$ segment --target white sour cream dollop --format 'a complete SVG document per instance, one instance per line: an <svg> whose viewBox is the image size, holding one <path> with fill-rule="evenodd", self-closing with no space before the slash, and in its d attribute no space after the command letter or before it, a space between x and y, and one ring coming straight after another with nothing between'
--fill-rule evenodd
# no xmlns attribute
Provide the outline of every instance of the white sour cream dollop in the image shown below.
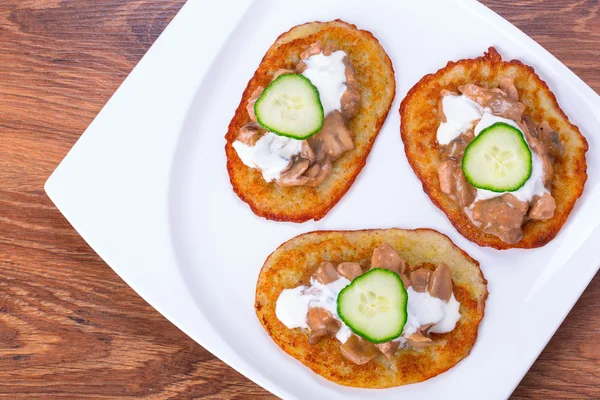
<svg viewBox="0 0 600 400"><path fill-rule="evenodd" d="M495 192L477 188L477 193L473 204L477 201L490 199L496 197L509 193L513 194L519 201L526 202L530 202L534 196L541 196L549 191L544 187L544 177L543 164L541 158L537 153L530 149L532 156L532 170L530 178L526 181L524 185L517 190L512 192ZM521 129L515 121L496 116L486 111L474 129L474 134L477 136L481 131L497 122L503 122L516 128L522 133Z"/></svg>
<svg viewBox="0 0 600 400"><path fill-rule="evenodd" d="M437 133L437 140L442 145L446 145L462 134L473 128L475 122L481 118L483 108L477 103L464 95L445 95L442 99L442 103L444 114L446 118L446 122L442 122L438 128Z"/></svg>
<svg viewBox="0 0 600 400"><path fill-rule="evenodd" d="M234 141L233 146L241 160L248 167L261 169L264 180L270 182L279 179L281 174L288 166L292 158L300 153L302 141L277 135L272 132L268 132L258 140L254 146L250 146L240 141ZM341 98L346 89L345 65L343 60L347 53L341 51L337 51L328 56L321 53L312 56L303 61L307 67L302 74L318 89L325 116L333 110L341 110Z"/></svg>
<svg viewBox="0 0 600 400"><path fill-rule="evenodd" d="M341 327L335 337L344 344L351 334L351 330L341 321L337 312L337 298L341 290L351 283L348 279L341 277L335 281L325 285L314 279L311 279L311 286L301 286L296 288L283 290L276 303L276 316L284 325L290 329L297 328L309 328L306 322L309 307L319 307L328 310L337 320L341 322Z"/></svg>
<svg viewBox="0 0 600 400"><path fill-rule="evenodd" d="M498 122L504 122L516 128L522 133L521 129L515 121L493 115L489 109L483 107L464 95L455 95L447 94L442 99L443 111L447 121L440 124L437 131L437 139L440 145L446 145L462 134L473 128L475 122L474 134L477 136L482 130ZM495 192L478 188L475 199L471 206L472 208L476 201L485 200L511 193L520 201L529 202L536 196L541 196L549 191L544 187L544 175L542 159L532 150L532 172L530 177L522 187L512 192Z"/></svg>
<svg viewBox="0 0 600 400"><path fill-rule="evenodd" d="M351 330L339 317L337 313L337 298L341 290L351 282L342 277L330 284L324 285L316 280L311 280L311 286L301 286L291 289L283 290L276 303L276 317L288 328L309 328L306 322L309 307L320 307L328 310L342 325L335 337L343 344L351 335ZM408 296L408 318L403 330L402 336L394 340L405 342L407 337L416 332L419 327L430 324L434 324L429 331L435 333L444 333L452 331L460 317L459 309L460 305L452 293L451 299L447 303L438 298L431 296L428 292L421 293L414 291L410 286L407 290Z"/></svg>
<svg viewBox="0 0 600 400"><path fill-rule="evenodd" d="M293 156L298 155L301 151L301 141L277 135L271 132L266 132L256 143L254 146L250 146L240 141L235 141L232 145L240 158L245 165L252 168L259 168L262 172L263 178L268 182L278 179L283 171L287 168Z"/></svg>
<svg viewBox="0 0 600 400"><path fill-rule="evenodd" d="M460 304L455 298L453 293L448 303L440 299L432 296L427 292L415 292L412 287L407 288L408 298L408 319L404 327L403 336L409 336L417 331L418 328L425 325L434 324L429 330L429 332L436 333L444 333L452 331L460 318L459 308Z"/></svg>
<svg viewBox="0 0 600 400"><path fill-rule="evenodd" d="M346 90L346 84L345 65L342 60L347 56L345 52L340 50L334 52L327 56L322 53L314 55L303 61L307 67L302 75L309 79L313 85L317 88L324 111L324 116L335 110L341 110L341 98Z"/></svg>

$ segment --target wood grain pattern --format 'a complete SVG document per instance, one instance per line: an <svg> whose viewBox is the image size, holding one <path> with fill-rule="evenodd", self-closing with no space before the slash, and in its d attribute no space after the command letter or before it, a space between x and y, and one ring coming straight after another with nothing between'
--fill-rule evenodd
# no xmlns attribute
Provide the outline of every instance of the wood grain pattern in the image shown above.
<svg viewBox="0 0 600 400"><path fill-rule="evenodd" d="M0 5L0 398L13 399L61 398L228 399L268 399L275 398L228 367L180 332L136 295L93 252L53 206L43 192L43 183L116 89L183 4L183 0L1 0ZM514 394L513 398L600 398L600 313L600 277L596 277ZM600 4L598 0L573 1L553 0L521 1L485 0L484 2L546 47L593 88L600 93Z"/></svg>

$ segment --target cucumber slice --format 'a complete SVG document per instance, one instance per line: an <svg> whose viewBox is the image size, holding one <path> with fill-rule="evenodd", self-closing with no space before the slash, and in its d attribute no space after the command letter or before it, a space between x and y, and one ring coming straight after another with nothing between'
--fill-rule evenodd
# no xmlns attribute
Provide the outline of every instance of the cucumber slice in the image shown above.
<svg viewBox="0 0 600 400"><path fill-rule="evenodd" d="M384 343L396 338L401 335L408 316L407 309L408 296L401 279L397 273L385 269L377 268L371 270L355 279L338 294L337 307L338 314L344 323L356 334L373 343Z"/></svg>
<svg viewBox="0 0 600 400"><path fill-rule="evenodd" d="M465 150L462 162L462 168L466 178L471 184L477 188L489 190L495 192L512 192L517 190L525 184L532 174L532 156L531 151L521 131L510 125L502 122L497 122L481 131L477 137L469 144Z"/></svg>
<svg viewBox="0 0 600 400"><path fill-rule="evenodd" d="M278 135L300 140L306 139L318 132L323 127L324 113L318 90L307 78L299 74L282 74L270 83L264 90L254 105L254 110L259 124L269 131Z"/></svg>

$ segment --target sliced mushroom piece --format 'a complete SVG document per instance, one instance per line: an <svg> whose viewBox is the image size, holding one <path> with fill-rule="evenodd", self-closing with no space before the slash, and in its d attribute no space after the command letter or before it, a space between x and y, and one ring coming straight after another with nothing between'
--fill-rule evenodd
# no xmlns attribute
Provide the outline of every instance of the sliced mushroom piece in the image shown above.
<svg viewBox="0 0 600 400"><path fill-rule="evenodd" d="M317 164L315 164L312 166L306 171L305 176L309 177L310 178L314 178L318 176L321 171L321 165Z"/></svg>
<svg viewBox="0 0 600 400"><path fill-rule="evenodd" d="M388 342L374 345L378 348L378 349L386 358L390 359L394 355L397 350L399 346L400 342L396 341L390 341Z"/></svg>
<svg viewBox="0 0 600 400"><path fill-rule="evenodd" d="M531 130L531 122L528 116L525 116L522 123L516 122L520 129L523 133L529 146L535 153L539 155L543 155L546 151L546 149L543 145L538 138L537 132L535 129Z"/></svg>
<svg viewBox="0 0 600 400"><path fill-rule="evenodd" d="M299 186L305 185L311 179L307 177L302 176L308 168L310 164L310 161L305 159L299 159L292 163L288 170L282 173L276 182L279 185L284 187Z"/></svg>
<svg viewBox="0 0 600 400"><path fill-rule="evenodd" d="M522 122L526 129L521 128L525 135L528 140L530 136L535 137L533 138L538 138L538 133L534 124L530 117L528 115L524 115L522 119Z"/></svg>
<svg viewBox="0 0 600 400"><path fill-rule="evenodd" d="M247 112L251 121L256 122L257 122L257 119L254 110L254 106L257 100L260 96L262 93L264 89L264 87L260 86L258 86L253 92L249 98L248 103L246 107Z"/></svg>
<svg viewBox="0 0 600 400"><path fill-rule="evenodd" d="M400 275L404 273L405 263L398 254L388 243L384 242L382 245L374 250L371 260L371 269L376 268L381 268L389 270L395 272Z"/></svg>
<svg viewBox="0 0 600 400"><path fill-rule="evenodd" d="M360 108L361 104L361 98L359 90L357 85L347 85L346 90L343 94L341 98L341 111L343 116L345 120L349 120L357 114Z"/></svg>
<svg viewBox="0 0 600 400"><path fill-rule="evenodd" d="M342 355L352 362L358 365L362 365L367 363L378 355L379 351L375 345L361 338L356 335L352 334L348 340L340 346L340 348Z"/></svg>
<svg viewBox="0 0 600 400"><path fill-rule="evenodd" d="M330 45L323 46L318 40L317 42L313 43L309 48L300 54L300 58L303 60L307 59L312 56L317 54L322 53L326 56L330 56L333 49Z"/></svg>
<svg viewBox="0 0 600 400"><path fill-rule="evenodd" d="M334 110L324 118L323 128L316 134L307 140L315 152L315 158L318 163L323 159L328 158L332 161L339 159L345 153L355 148L354 143L354 133L345 126L345 122L340 111Z"/></svg>
<svg viewBox="0 0 600 400"><path fill-rule="evenodd" d="M428 284L427 289L428 293L433 297L437 297L445 302L449 301L451 297L453 292L452 283L451 272L449 268L446 264L442 262L438 266L435 271L431 275Z"/></svg>
<svg viewBox="0 0 600 400"><path fill-rule="evenodd" d="M419 331L418 331L407 337L407 345L419 348L430 346L429 345L433 344L433 341L429 338L425 336Z"/></svg>
<svg viewBox="0 0 600 400"><path fill-rule="evenodd" d="M358 85L358 82L356 78L355 71L348 57L347 56L342 59L345 66L345 71L346 85L350 84L351 85Z"/></svg>
<svg viewBox="0 0 600 400"><path fill-rule="evenodd" d="M490 93L493 95L492 99L495 98L505 98L509 99L508 94L503 90L499 88L492 88L494 89L490 89Z"/></svg>
<svg viewBox="0 0 600 400"><path fill-rule="evenodd" d="M321 184L330 174L332 170L332 166L331 162L326 158L322 163L313 165L305 174L312 179L307 183L307 186L315 187Z"/></svg>
<svg viewBox="0 0 600 400"><path fill-rule="evenodd" d="M472 204L475 199L476 195L476 188L467 181L461 166L456 167L453 176L455 180L455 196L459 202L463 207L468 207Z"/></svg>
<svg viewBox="0 0 600 400"><path fill-rule="evenodd" d="M453 160L446 160L438 165L438 177L440 184L440 190L445 194L450 196L454 196L455 188L456 183L454 179L454 171L456 168L456 162Z"/></svg>
<svg viewBox="0 0 600 400"><path fill-rule="evenodd" d="M462 169L460 160L454 160L450 159L439 164L438 169L438 176L441 191L460 203L464 207L470 206L476 197L476 188L467 181Z"/></svg>
<svg viewBox="0 0 600 400"><path fill-rule="evenodd" d="M519 201L513 194L507 193L500 197L475 202L473 209L473 219L481 224L483 231L494 235L498 237L506 243L511 244L518 242L522 236L522 231L521 227L529 207L529 203Z"/></svg>
<svg viewBox="0 0 600 400"><path fill-rule="evenodd" d="M431 270L425 268L421 268L414 271L410 273L410 284L414 291L422 293L427 291L429 280L430 280Z"/></svg>
<svg viewBox="0 0 600 400"><path fill-rule="evenodd" d="M353 67L347 57L344 57L343 61L345 65L345 69L346 83L345 82L346 89L341 98L341 111L344 119L348 120L356 114L360 108L361 104L361 98Z"/></svg>
<svg viewBox="0 0 600 400"><path fill-rule="evenodd" d="M472 83L468 83L457 88L463 94L468 97L472 100L478 103L482 106L485 106L489 102L493 95L489 89L484 88Z"/></svg>
<svg viewBox="0 0 600 400"><path fill-rule="evenodd" d="M564 150L564 144L560 141L559 134L551 128L548 122L544 121L539 124L537 128L540 141L544 144L547 149L549 155L555 158L559 157L563 154Z"/></svg>
<svg viewBox="0 0 600 400"><path fill-rule="evenodd" d="M362 268L359 263L351 262L344 262L337 265L337 270L338 274L342 276L351 281L357 277L363 274Z"/></svg>
<svg viewBox="0 0 600 400"><path fill-rule="evenodd" d="M541 156L545 154L547 150L540 140L531 136L527 137L528 146L538 155Z"/></svg>
<svg viewBox="0 0 600 400"><path fill-rule="evenodd" d="M530 208L528 213L528 217L534 220L547 220L553 217L556 208L556 204L554 198L548 193L546 193L542 196L534 196L533 204Z"/></svg>
<svg viewBox="0 0 600 400"><path fill-rule="evenodd" d="M509 97L497 95L492 98L486 105L486 107L489 107L494 115L516 121L520 121L525 110L525 105L517 101L510 99Z"/></svg>
<svg viewBox="0 0 600 400"><path fill-rule="evenodd" d="M499 81L499 87L507 94L510 99L517 101L519 100L518 92L514 84L514 80L511 78L505 77L501 77Z"/></svg>
<svg viewBox="0 0 600 400"><path fill-rule="evenodd" d="M314 344L318 342L321 337L336 333L341 328L341 323L335 319L329 311L323 308L317 307L312 307L308 309L307 318L307 324L310 330L310 334L308 340L310 344Z"/></svg>
<svg viewBox="0 0 600 400"><path fill-rule="evenodd" d="M525 110L525 105L510 97L508 93L501 89L487 89L471 83L470 83L458 88L463 94L481 105L481 106L489 108L494 115L510 119L517 121L521 121L522 114Z"/></svg>
<svg viewBox="0 0 600 400"><path fill-rule="evenodd" d="M311 163L315 161L315 155L312 149L306 140L303 140L301 144L301 151L300 153L301 157L305 159L310 161Z"/></svg>
<svg viewBox="0 0 600 400"><path fill-rule="evenodd" d="M474 133L473 129L470 129L453 140L447 145L441 147L441 153L444 158L453 159L457 160L462 158L464 151L469 144L474 138Z"/></svg>
<svg viewBox="0 0 600 400"><path fill-rule="evenodd" d="M322 284L328 284L335 281L339 278L338 274L332 263L328 262L322 262L319 267L314 274L314 278Z"/></svg>
<svg viewBox="0 0 600 400"><path fill-rule="evenodd" d="M256 143L263 135L266 132L261 126L254 122L250 122L241 128L236 139L237 140L249 146L254 146Z"/></svg>

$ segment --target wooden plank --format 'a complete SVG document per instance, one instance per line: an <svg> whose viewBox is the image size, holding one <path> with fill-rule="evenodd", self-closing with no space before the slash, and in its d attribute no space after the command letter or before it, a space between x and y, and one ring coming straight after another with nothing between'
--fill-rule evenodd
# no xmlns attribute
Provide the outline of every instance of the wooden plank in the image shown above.
<svg viewBox="0 0 600 400"><path fill-rule="evenodd" d="M274 397L218 360L169 323L126 286L83 241L44 195L43 183L113 93L183 4L185 0L84 0L67 2L62 0L2 0L0 10L0 398L15 399L62 398L136 398L269 399ZM594 311L600 304L600 280L597 276L514 394L514 398L565 398L600 397L600 349L600 314ZM600 92L600 2L553 0L517 1L485 0L487 4L546 47L598 92Z"/></svg>

